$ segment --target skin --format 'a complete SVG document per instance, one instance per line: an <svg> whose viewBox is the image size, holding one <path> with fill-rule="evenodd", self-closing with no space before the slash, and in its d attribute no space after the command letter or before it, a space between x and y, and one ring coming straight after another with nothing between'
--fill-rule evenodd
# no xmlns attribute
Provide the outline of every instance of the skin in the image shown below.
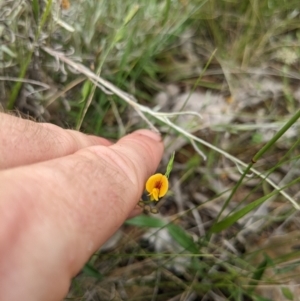
<svg viewBox="0 0 300 301"><path fill-rule="evenodd" d="M134 216L140 212L136 205L143 191L147 178L154 173L161 159L163 151L163 144L159 135L147 130L140 130L126 136L114 144L102 138L85 135L79 132L63 129L50 124L41 124L0 113L0 268L0 300L8 300L55 301L62 300L68 291L71 279L77 274L88 259L122 224L130 216Z"/></svg>

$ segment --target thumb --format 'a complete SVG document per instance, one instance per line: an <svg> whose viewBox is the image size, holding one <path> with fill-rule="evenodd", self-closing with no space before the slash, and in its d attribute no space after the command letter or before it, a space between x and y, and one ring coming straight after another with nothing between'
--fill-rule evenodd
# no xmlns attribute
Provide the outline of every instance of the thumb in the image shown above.
<svg viewBox="0 0 300 301"><path fill-rule="evenodd" d="M155 172L162 157L163 147L161 136L159 134L146 130L139 130L121 139L115 144L107 149L113 150L118 159L115 162L122 171L127 177L130 182L132 182L131 190L134 195L133 198L136 199L140 197L145 187L145 183L148 177Z"/></svg>
<svg viewBox="0 0 300 301"><path fill-rule="evenodd" d="M148 130L139 130L122 138L115 144L109 147L103 146L94 146L78 152L82 156L91 159L92 164L88 166L92 170L81 170L81 182L84 177L88 179L88 189L82 187L82 182L71 186L80 189L85 189L85 195L82 206L75 206L80 209L79 220L75 219L75 232L78 237L78 241L84 241L84 245L90 245L92 241L93 248L88 253L84 253L87 260L90 255L91 251L95 251L101 245L119 228L137 204L145 188L145 183L148 177L155 172L162 157L163 151L163 145L161 137L157 134ZM71 206L76 210L73 201L81 195L77 191L72 200ZM68 216L76 216L76 214L72 213ZM81 204L80 199L77 203Z"/></svg>

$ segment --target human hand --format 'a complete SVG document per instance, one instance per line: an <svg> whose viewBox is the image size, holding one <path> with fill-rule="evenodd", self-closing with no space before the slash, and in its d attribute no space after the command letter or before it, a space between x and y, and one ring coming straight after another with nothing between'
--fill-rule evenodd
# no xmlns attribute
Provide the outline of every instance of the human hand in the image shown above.
<svg viewBox="0 0 300 301"><path fill-rule="evenodd" d="M0 215L0 300L59 301L67 294L71 278L77 274L88 259L122 224L126 218L139 212L135 207L144 189L145 181L156 169L163 154L163 145L159 136L147 130L141 130L128 135L114 144L102 138L85 135L75 131L65 130L50 124L40 124L10 116L5 114L0 114Z"/></svg>

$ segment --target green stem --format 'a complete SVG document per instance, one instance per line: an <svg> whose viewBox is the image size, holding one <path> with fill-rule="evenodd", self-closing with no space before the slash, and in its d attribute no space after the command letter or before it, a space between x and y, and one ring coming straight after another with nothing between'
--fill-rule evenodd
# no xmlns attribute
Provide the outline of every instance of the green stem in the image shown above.
<svg viewBox="0 0 300 301"><path fill-rule="evenodd" d="M225 209L228 205L233 196L236 192L239 187L242 183L243 180L249 172L254 164L254 163L251 162L247 167L237 183L236 184L232 190L229 196L226 200L217 216L214 222L215 225L218 221L221 215Z"/></svg>
<svg viewBox="0 0 300 301"><path fill-rule="evenodd" d="M255 163L262 157L277 140L300 118L300 110L296 112L282 128L269 140L267 144L262 147L255 155L252 159L252 162Z"/></svg>
<svg viewBox="0 0 300 301"><path fill-rule="evenodd" d="M32 58L34 52L34 48L39 37L42 29L51 11L52 4L52 0L48 0L47 5L41 19L38 29L36 33L34 42L33 49L29 52L24 64L21 67L20 73L19 74L19 78L23 79L25 76ZM14 107L17 98L23 83L21 82L16 82L12 89L12 92L10 96L8 101L7 108L8 110L12 110Z"/></svg>
<svg viewBox="0 0 300 301"><path fill-rule="evenodd" d="M236 184L232 190L228 198L227 198L214 223L217 223L221 215L227 206L241 184L243 180L256 162L266 153L283 134L300 118L300 110L295 113L283 127L260 149L253 157L251 161L252 161L247 167L237 183Z"/></svg>
<svg viewBox="0 0 300 301"><path fill-rule="evenodd" d="M12 89L12 92L10 96L8 101L7 108L8 110L12 110L14 108L15 102L16 100L23 83L24 82L17 82L15 83ZM33 51L31 51L28 56L24 64L22 65L21 70L19 74L19 78L23 79L24 78L28 68L30 62L33 54Z"/></svg>

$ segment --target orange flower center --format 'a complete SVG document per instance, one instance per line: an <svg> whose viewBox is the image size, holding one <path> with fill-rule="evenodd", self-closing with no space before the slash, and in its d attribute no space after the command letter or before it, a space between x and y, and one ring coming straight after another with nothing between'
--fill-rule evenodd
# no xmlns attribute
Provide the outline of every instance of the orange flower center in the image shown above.
<svg viewBox="0 0 300 301"><path fill-rule="evenodd" d="M160 190L160 188L161 188L163 184L162 181L159 181L155 182L155 183L154 187Z"/></svg>

